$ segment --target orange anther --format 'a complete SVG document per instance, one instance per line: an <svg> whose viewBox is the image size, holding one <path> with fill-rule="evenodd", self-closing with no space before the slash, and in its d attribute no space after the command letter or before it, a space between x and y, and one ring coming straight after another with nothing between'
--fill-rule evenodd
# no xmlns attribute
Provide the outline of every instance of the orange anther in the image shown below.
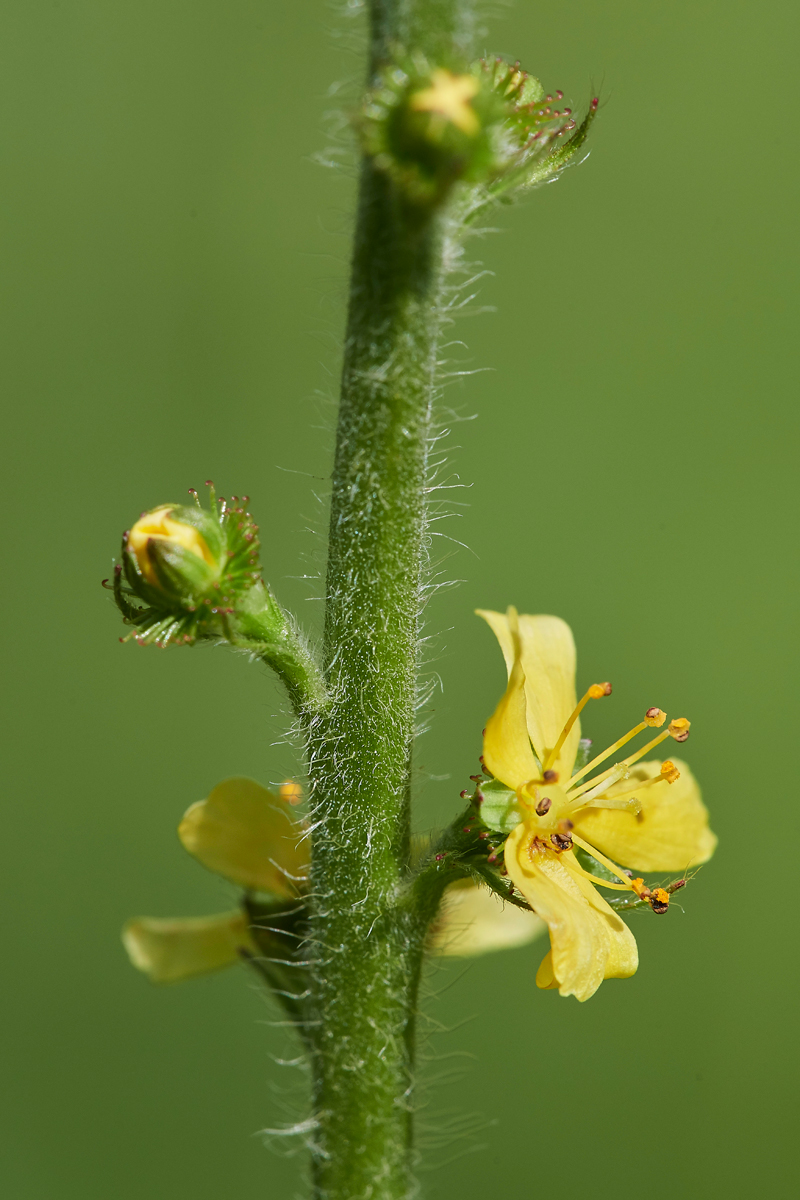
<svg viewBox="0 0 800 1200"><path fill-rule="evenodd" d="M612 692L612 686L610 682L603 682L605 683L592 684L588 690L588 694L590 698L595 699L610 695Z"/></svg>
<svg viewBox="0 0 800 1200"><path fill-rule="evenodd" d="M661 727L664 723L667 715L664 711L657 707L651 707L645 712L644 721L647 726L654 727Z"/></svg>
<svg viewBox="0 0 800 1200"><path fill-rule="evenodd" d="M675 783L680 777L680 773L671 760L666 760L661 765L660 772L662 779L671 784Z"/></svg>
<svg viewBox="0 0 800 1200"><path fill-rule="evenodd" d="M691 722L685 718L679 718L672 721L667 729L669 733L677 742L684 742L688 739L690 726Z"/></svg>

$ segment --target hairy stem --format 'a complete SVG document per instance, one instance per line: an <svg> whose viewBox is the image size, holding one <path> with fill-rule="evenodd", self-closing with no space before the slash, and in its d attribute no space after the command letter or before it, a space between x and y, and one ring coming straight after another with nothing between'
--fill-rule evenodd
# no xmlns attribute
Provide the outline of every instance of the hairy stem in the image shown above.
<svg viewBox="0 0 800 1200"><path fill-rule="evenodd" d="M446 217L440 212L414 222L399 202L388 179L365 160L361 175L332 492L324 649L328 704L308 722L309 752L314 812L311 938L314 956L312 1009L314 1101L317 1124L313 1139L315 1195L321 1200L402 1200L411 1194L411 1098L416 991L428 914L401 893L408 862L409 807L421 587L424 558L426 472L444 264ZM372 69L396 42L452 63L465 54L469 16L459 0L372 0Z"/></svg>

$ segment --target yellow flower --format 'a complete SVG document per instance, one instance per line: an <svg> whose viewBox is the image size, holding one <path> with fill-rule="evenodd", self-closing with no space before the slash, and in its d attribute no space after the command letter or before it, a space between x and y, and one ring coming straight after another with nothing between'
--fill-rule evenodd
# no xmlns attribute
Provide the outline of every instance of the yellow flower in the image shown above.
<svg viewBox="0 0 800 1200"><path fill-rule="evenodd" d="M480 129L480 122L470 102L480 90L479 80L471 74L458 75L440 67L431 73L431 87L415 92L410 99L410 106L413 110L432 113L436 117L445 118L468 136L473 136Z"/></svg>
<svg viewBox="0 0 800 1200"><path fill-rule="evenodd" d="M185 848L205 866L247 890L267 893L276 910L291 908L307 881L309 858L305 827L293 814L291 805L297 801L297 786L286 780L278 797L249 778L235 777L218 784L206 799L189 807L177 831ZM252 934L244 910L196 918L137 918L127 923L122 932L123 943L133 965L155 982L173 982L217 970L263 953ZM266 927L260 937L270 937Z"/></svg>
<svg viewBox="0 0 800 1200"><path fill-rule="evenodd" d="M127 548L134 554L142 574L149 584L157 587L161 585L149 554L149 544L151 540L175 543L210 566L215 566L215 559L201 533L191 525L175 520L171 514L181 506L174 504L166 504L145 513L132 527L127 537Z"/></svg>
<svg viewBox="0 0 800 1200"><path fill-rule="evenodd" d="M575 689L576 654L571 630L559 617L519 615L511 608L506 615L480 610L500 642L509 672L508 688L484 730L484 761L489 771L515 794L519 820L505 843L505 866L512 881L549 928L551 949L541 965L536 980L540 987L558 987L561 994L588 1000L605 978L626 978L637 971L638 954L634 936L594 886L632 893L648 901L655 912L665 912L670 895L662 888L651 891L640 878L631 878L625 866L637 871L684 871L709 859L716 845L696 782L686 766L676 760L640 763L641 758L669 736L681 744L689 737L689 721L679 717L638 751L607 767L601 767L624 745L647 728L660 729L666 724L666 713L649 707L634 728L576 771L575 767L580 741L580 712L589 701L611 694L610 683L593 684L578 702ZM576 845L593 857L617 882L599 878L583 868L574 852Z"/></svg>

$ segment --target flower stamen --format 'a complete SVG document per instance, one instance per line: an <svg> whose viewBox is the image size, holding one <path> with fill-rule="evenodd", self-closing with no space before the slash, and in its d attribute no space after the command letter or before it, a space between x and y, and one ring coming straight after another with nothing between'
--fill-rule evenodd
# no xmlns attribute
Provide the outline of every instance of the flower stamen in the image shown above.
<svg viewBox="0 0 800 1200"><path fill-rule="evenodd" d="M659 774L648 779L641 780L634 785L623 790L615 793L613 799L618 800L639 792L645 788L664 782L671 784L675 783L680 777L680 772L671 760L666 760L661 766ZM594 794L590 792L577 797L587 803L594 798ZM614 780L607 780L602 784L605 789L613 785Z"/></svg>
<svg viewBox="0 0 800 1200"><path fill-rule="evenodd" d="M591 763L585 768L572 777L566 787L570 794L570 799L574 799L610 776L619 767L630 767L668 737L672 736L677 741L684 741L688 739L690 722L684 718L680 718L670 723L668 729L649 742L637 752L595 778L584 783L576 790L572 789L572 783L593 765ZM633 732L614 745L610 750L599 756L593 761L600 762L618 746L628 740L644 727L644 723Z"/></svg>
<svg viewBox="0 0 800 1200"><path fill-rule="evenodd" d="M640 899L645 900L656 914L661 915L667 911L670 900L669 892L663 888L649 889L642 878L631 879L632 888Z"/></svg>
<svg viewBox="0 0 800 1200"><path fill-rule="evenodd" d="M573 832L572 837L573 841L619 879L624 886L624 890L635 890L634 881L619 867L590 844ZM599 881L605 886L620 888L620 885L611 884L607 881Z"/></svg>
<svg viewBox="0 0 800 1200"><path fill-rule="evenodd" d="M647 710L644 719L625 735L619 739L604 751L593 759L573 775L566 786L570 789L581 778L595 767L604 761L617 750L649 726L662 725L667 716L661 710L652 708ZM652 745L666 737L669 733L663 733Z"/></svg>
<svg viewBox="0 0 800 1200"><path fill-rule="evenodd" d="M603 887L612 890L631 892L632 888L629 879L624 883L616 883L612 881L595 876L586 870L574 859L569 865L568 869L573 873L581 876L587 879L597 886ZM591 851L593 857L600 859L593 850Z"/></svg>
<svg viewBox="0 0 800 1200"><path fill-rule="evenodd" d="M544 764L544 771L548 771L556 760L572 728L583 709L590 699L598 699L610 695L612 691L612 686L609 681L604 683L591 685L568 719L554 747L547 752Z"/></svg>
<svg viewBox="0 0 800 1200"><path fill-rule="evenodd" d="M672 721L668 728L668 732L679 744L688 740L691 721L685 718L679 718Z"/></svg>

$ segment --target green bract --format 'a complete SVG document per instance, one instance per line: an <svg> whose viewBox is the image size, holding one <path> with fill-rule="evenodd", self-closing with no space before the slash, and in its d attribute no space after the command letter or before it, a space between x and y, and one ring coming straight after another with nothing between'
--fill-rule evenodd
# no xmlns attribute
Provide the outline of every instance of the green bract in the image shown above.
<svg viewBox="0 0 800 1200"><path fill-rule="evenodd" d="M508 788L498 780L494 779L480 785L480 791L483 797L480 809L481 820L488 828L509 834L524 818L515 792Z"/></svg>

